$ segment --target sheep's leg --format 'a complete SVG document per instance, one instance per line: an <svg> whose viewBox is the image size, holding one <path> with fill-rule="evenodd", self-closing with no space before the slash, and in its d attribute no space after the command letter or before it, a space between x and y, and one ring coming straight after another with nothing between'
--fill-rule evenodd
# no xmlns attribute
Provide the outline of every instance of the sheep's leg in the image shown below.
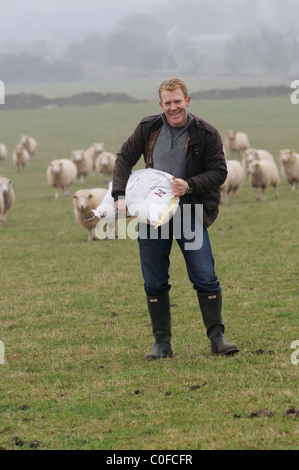
<svg viewBox="0 0 299 470"><path fill-rule="evenodd" d="M265 190L266 188L263 187L262 190L262 200L265 201L266 201L266 197Z"/></svg>
<svg viewBox="0 0 299 470"><path fill-rule="evenodd" d="M95 240L97 238L95 234L95 227L92 227L90 231L91 236L91 240Z"/></svg>
<svg viewBox="0 0 299 470"><path fill-rule="evenodd" d="M297 181L293 181L292 188L293 191L297 190Z"/></svg>
<svg viewBox="0 0 299 470"><path fill-rule="evenodd" d="M228 200L228 196L226 192L223 192L222 195L222 201L220 201L224 204L227 204Z"/></svg>
<svg viewBox="0 0 299 470"><path fill-rule="evenodd" d="M276 198L280 198L279 197L278 187L277 186L273 189L275 189L275 194Z"/></svg>
<svg viewBox="0 0 299 470"><path fill-rule="evenodd" d="M91 232L91 230L89 230L88 233L88 241L92 241Z"/></svg>
<svg viewBox="0 0 299 470"><path fill-rule="evenodd" d="M256 200L258 201L261 199L259 197L257 188L254 188L254 192Z"/></svg>
<svg viewBox="0 0 299 470"><path fill-rule="evenodd" d="M59 191L57 187L55 190L55 199L58 199L59 197Z"/></svg>

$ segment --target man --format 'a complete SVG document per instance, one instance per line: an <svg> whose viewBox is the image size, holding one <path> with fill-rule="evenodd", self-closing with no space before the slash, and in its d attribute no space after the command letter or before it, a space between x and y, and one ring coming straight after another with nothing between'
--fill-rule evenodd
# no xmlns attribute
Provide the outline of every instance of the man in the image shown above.
<svg viewBox="0 0 299 470"><path fill-rule="evenodd" d="M147 168L153 168L173 175L172 189L174 196L179 196L184 218L184 209L188 205L194 208L200 204L203 208L202 247L191 250L187 248L184 233L176 239L184 256L190 281L197 293L200 308L213 354L232 355L240 351L235 344L228 343L224 335L224 328L221 311L222 307L221 288L214 270L214 262L207 229L217 217L220 198L220 187L227 177L227 171L221 138L217 130L209 123L188 112L190 98L185 83L179 79L173 78L163 82L159 89L159 104L163 110L162 114L144 118L119 151L114 169L112 195L115 201L117 211L124 214L126 210L124 198L126 184L132 169L143 153ZM169 235L166 239L159 230L158 237L144 236L140 236L142 223L139 227L139 250L145 290L155 343L150 354L145 356L145 360L153 360L172 356L171 337L171 313L169 295L169 259L173 238L173 219L169 223ZM191 218L191 224L196 233L196 217L194 209Z"/></svg>

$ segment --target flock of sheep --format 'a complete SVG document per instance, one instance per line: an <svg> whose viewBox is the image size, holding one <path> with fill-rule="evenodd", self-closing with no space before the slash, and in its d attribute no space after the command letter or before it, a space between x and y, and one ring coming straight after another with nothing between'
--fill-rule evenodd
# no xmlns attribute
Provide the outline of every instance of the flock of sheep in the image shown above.
<svg viewBox="0 0 299 470"><path fill-rule="evenodd" d="M255 193L256 199L259 199L257 192L259 187L262 192L262 199L266 200L265 191L269 186L273 186L277 198L280 179L279 171L272 155L267 150L250 148L248 136L244 132L230 131L225 132L224 149L225 155L229 152L233 159L227 159L228 176L225 182L221 187L221 203L227 203L230 194L235 194L242 184L245 178L248 177ZM85 150L72 150L70 159L58 159L51 161L47 169L47 181L55 190L55 198L59 198L59 189L63 195L68 195L70 187L77 177L81 184L85 183L86 178L93 169L101 176L111 178L115 163L116 157L113 153L105 151L103 142L94 144ZM73 195L74 213L76 221L88 231L88 241L95 240L95 229L98 219L92 217L92 210L99 206L107 192L103 187L93 189L80 189ZM280 150L280 168L283 178L292 186L292 190L296 190L299 179L299 155L291 149ZM18 171L24 171L27 164L36 153L37 143L35 139L27 135L22 135L19 144L14 147L12 158ZM0 177L0 222L4 222L6 213L13 205L15 201L15 196L12 181L5 177ZM6 146L0 143L0 165L4 161L8 154Z"/></svg>
<svg viewBox="0 0 299 470"><path fill-rule="evenodd" d="M228 175L226 181L221 187L221 199L222 203L227 203L229 194L234 194L241 186L246 176L248 176L257 200L260 199L257 192L259 187L262 192L262 201L266 199L265 191L270 185L274 188L276 197L278 197L278 187L280 183L280 176L277 164L275 162L273 155L269 152L263 149L250 148L248 136L243 132L239 132L232 130L228 130L225 135L225 145L224 152L229 151L231 156L236 156L238 159L227 160ZM299 155L294 150L288 149L280 151L279 157L281 174L286 181L292 186L292 190L296 190L299 179ZM241 153L243 153L242 163L239 161Z"/></svg>
<svg viewBox="0 0 299 470"><path fill-rule="evenodd" d="M95 143L87 149L73 150L70 159L56 159L51 161L47 169L47 181L55 190L55 198L58 199L60 190L64 196L68 196L70 187L74 182L76 178L83 184L89 173L94 170L101 176L111 179L116 157L112 152L105 151L103 142ZM77 191L73 196L74 210L74 215L77 222L88 230L88 240L95 240L95 227L98 221L97 219L89 220L92 216L91 210L99 206L107 192L107 189L101 188L83 189ZM22 135L18 144L14 147L12 156L13 162L16 167L18 172L24 172L27 165L36 152L37 147L37 143L35 139L27 135ZM11 180L0 176L0 222L4 222L6 213L13 205L15 201L15 195ZM7 148L4 144L0 144L0 164L4 162L8 154Z"/></svg>

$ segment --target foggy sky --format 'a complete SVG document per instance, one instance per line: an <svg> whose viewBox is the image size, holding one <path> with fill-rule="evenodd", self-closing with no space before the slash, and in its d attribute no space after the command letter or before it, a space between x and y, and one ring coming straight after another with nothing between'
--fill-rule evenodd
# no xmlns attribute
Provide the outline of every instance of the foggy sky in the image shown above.
<svg viewBox="0 0 299 470"><path fill-rule="evenodd" d="M123 17L136 12L148 14L156 4L167 4L169 0L153 0L149 1L139 0L43 0L0 0L0 16L1 20L0 37L0 43L8 41L23 42L30 42L41 39L63 46L70 41L80 40L91 33L105 34L116 27L119 22Z"/></svg>
<svg viewBox="0 0 299 470"><path fill-rule="evenodd" d="M92 34L105 35L117 28L121 20L128 16L138 13L151 16L161 24L161 28L167 31L176 31L180 34L188 37L243 32L247 29L252 32L264 27L283 30L296 29L299 36L298 16L299 12L299 4L298 0L224 0L186 0L182 2L178 0L42 0L0 0L0 17L1 21L0 36L0 54L14 52L14 44L17 52L28 44L38 40L44 41L56 53L62 53L70 42L78 42Z"/></svg>

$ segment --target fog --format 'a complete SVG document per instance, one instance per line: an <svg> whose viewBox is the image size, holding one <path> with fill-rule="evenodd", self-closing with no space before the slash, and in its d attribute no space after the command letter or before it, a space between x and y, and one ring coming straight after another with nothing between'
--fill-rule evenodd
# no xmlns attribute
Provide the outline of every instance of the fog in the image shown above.
<svg viewBox="0 0 299 470"><path fill-rule="evenodd" d="M185 71L192 74L205 73L242 73L284 75L292 75L298 70L296 60L298 52L299 22L299 0L213 0L184 0L153 0L149 1L135 0L49 0L42 2L35 0L0 0L1 29L0 34L0 78L12 81L41 80L68 80L72 77L79 79L98 79L109 76L117 68L120 74L147 74L159 71Z"/></svg>

